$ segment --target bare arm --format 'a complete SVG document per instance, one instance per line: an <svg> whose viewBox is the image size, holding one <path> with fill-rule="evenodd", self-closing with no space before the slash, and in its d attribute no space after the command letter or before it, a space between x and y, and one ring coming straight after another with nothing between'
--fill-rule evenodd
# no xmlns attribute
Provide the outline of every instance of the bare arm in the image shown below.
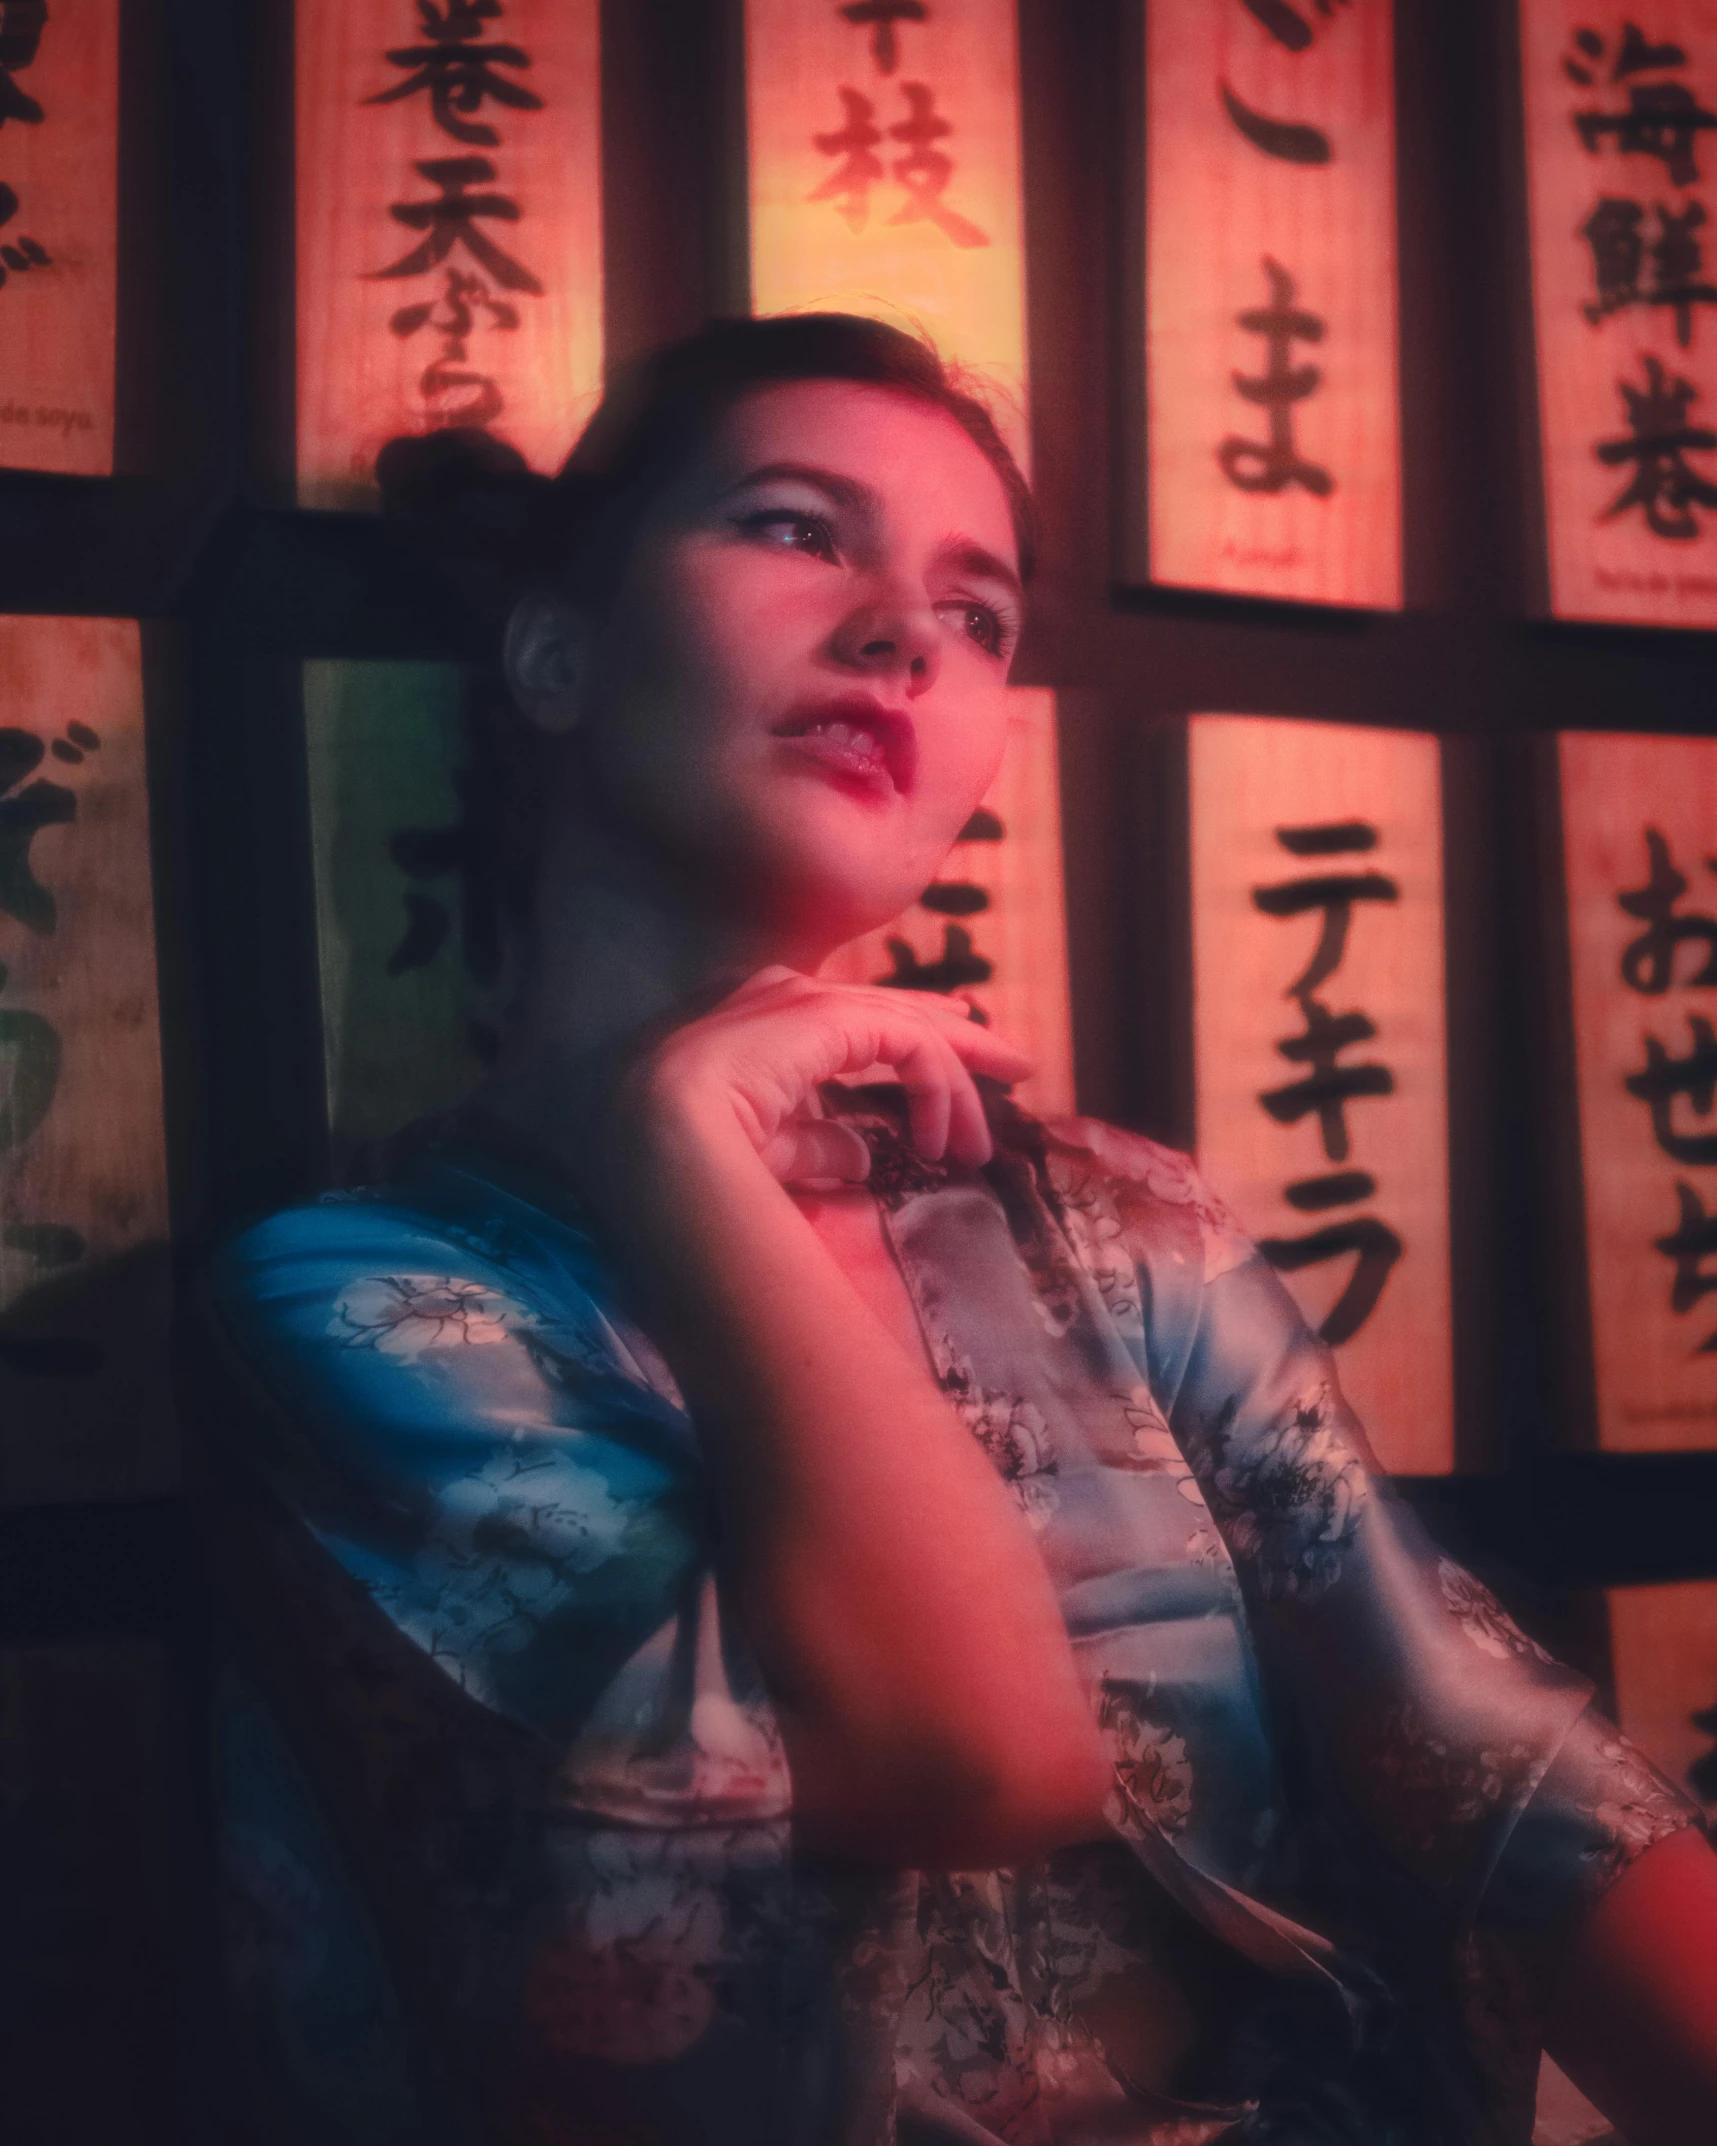
<svg viewBox="0 0 1717 2146"><path fill-rule="evenodd" d="M1717 2130L1717 1855L1697 1831L1687 1829L1645 1851L1611 1887L1579 1930L1553 1995L1546 2040L1552 2057L1621 2130L1632 2146L1689 2146Z"/></svg>
<svg viewBox="0 0 1717 2146"><path fill-rule="evenodd" d="M902 1863L989 1867L1099 1832L1106 1770L1052 1588L1024 1523L989 1463L930 1380L859 1297L777 1179L795 1112L820 1080L883 1058L906 1071L919 1145L983 1160L989 1140L966 1066L1017 1073L1013 1055L948 1011L793 980L744 994L679 1032L632 1077L621 1113L628 1239L652 1295L662 1339L704 1435L722 1514L734 1596L782 1719L802 1833L819 1843Z"/></svg>

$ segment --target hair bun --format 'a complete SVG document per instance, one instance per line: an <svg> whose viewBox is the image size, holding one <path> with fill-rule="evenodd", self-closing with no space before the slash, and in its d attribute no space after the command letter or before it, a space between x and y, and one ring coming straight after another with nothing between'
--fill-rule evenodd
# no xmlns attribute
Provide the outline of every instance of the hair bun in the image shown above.
<svg viewBox="0 0 1717 2146"><path fill-rule="evenodd" d="M531 469L516 449L479 428L450 428L388 440L376 457L375 470L385 514L399 526L418 555L434 566L478 622L491 627L502 622L522 588L549 563L547 557L553 480Z"/></svg>

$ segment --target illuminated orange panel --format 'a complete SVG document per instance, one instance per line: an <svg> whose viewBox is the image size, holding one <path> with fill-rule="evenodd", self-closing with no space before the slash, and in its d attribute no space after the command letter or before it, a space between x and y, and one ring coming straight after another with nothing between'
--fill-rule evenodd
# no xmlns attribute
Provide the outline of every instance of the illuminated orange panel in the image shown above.
<svg viewBox="0 0 1717 2146"><path fill-rule="evenodd" d="M1664 0L1647 12L1624 0L1521 0L1523 74L1551 607L1558 616L1692 626L1717 624L1717 282L1710 233L1717 228L1717 139L1708 129L1717 101L1717 0Z"/></svg>
<svg viewBox="0 0 1717 2146"><path fill-rule="evenodd" d="M1440 770L1436 739L1408 733L1249 717L1199 716L1191 720L1191 812L1198 1146L1200 1164L1272 1257L1307 1317L1334 1341L1343 1384L1389 1469L1410 1473L1443 1472L1454 1464ZM1315 1081L1334 1094L1322 1103L1302 1087Z"/></svg>
<svg viewBox="0 0 1717 2146"><path fill-rule="evenodd" d="M8 26L7 100L0 136L0 465L89 476L112 472L117 238L118 0L97 0L75 11L52 7L38 34Z"/></svg>
<svg viewBox="0 0 1717 2146"><path fill-rule="evenodd" d="M851 943L825 963L822 974L840 982L877 983L905 974L921 974L925 987L951 989L979 1006L1000 1030L1032 1054L1037 1070L1014 1091L1021 1105L1046 1117L1066 1114L1075 1107L1061 849L1054 696L1044 691L1017 688L1011 695L1009 744L1000 773L965 840L956 845L928 899L888 926Z"/></svg>
<svg viewBox="0 0 1717 2146"><path fill-rule="evenodd" d="M1717 1795L1707 1778L1717 1757L1717 1724L1700 1726L1693 1717L1717 1709L1717 1582L1699 1581L1671 1585L1614 1589L1607 1594L1619 1725L1684 1789L1717 1806ZM1690 1779L1690 1769L1703 1763L1701 1781Z"/></svg>
<svg viewBox="0 0 1717 2146"><path fill-rule="evenodd" d="M1717 1216L1717 1114L1700 1111L1711 1091L1677 1077L1698 1057L1717 1015L1717 877L1707 860L1717 849L1717 743L1699 739L1570 734L1559 740L1565 865L1589 1280L1600 1444L1619 1451L1717 1446L1717 1293L1717 1258L1697 1250L1703 1215Z"/></svg>
<svg viewBox="0 0 1717 2146"><path fill-rule="evenodd" d="M0 892L0 1421L0 1502L157 1489L166 1483L165 1342L167 1198L139 639L135 623L113 620L0 618L0 786L26 826L26 870L10 872Z"/></svg>
<svg viewBox="0 0 1717 2146"><path fill-rule="evenodd" d="M1330 12L1304 0L1252 11L1235 0L1152 0L1147 9L1147 312L1149 571L1153 580L1195 587L1388 609L1401 603L1392 8L1383 0Z"/></svg>
<svg viewBox="0 0 1717 2146"><path fill-rule="evenodd" d="M1025 453L1026 359L1018 43L1013 0L933 0L929 7L844 7L835 0L747 0L746 27L751 213L751 298L758 314L830 308L877 315L927 331L942 352L975 372L1022 460Z"/></svg>
<svg viewBox="0 0 1717 2146"><path fill-rule="evenodd" d="M601 388L602 320L597 0L508 0L484 25L483 48L511 48L482 58L464 43L430 41L410 0L297 0L297 463L301 503L339 508L372 504L374 456L389 438L459 425L485 427L543 471L559 467L588 417Z"/></svg>

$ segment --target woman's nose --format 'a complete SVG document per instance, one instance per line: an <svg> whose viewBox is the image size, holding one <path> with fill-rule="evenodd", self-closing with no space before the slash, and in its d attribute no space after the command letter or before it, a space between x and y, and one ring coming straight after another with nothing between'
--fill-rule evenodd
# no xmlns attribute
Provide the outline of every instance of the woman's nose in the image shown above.
<svg viewBox="0 0 1717 2146"><path fill-rule="evenodd" d="M898 677L912 696L924 692L935 680L941 660L936 618L927 605L915 606L905 600L868 604L850 614L835 634L833 653L842 664L881 677Z"/></svg>

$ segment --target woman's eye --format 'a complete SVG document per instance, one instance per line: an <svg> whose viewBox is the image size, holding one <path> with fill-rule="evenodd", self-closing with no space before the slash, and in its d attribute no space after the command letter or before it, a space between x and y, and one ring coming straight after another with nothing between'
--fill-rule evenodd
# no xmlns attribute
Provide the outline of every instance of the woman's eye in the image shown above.
<svg viewBox="0 0 1717 2146"><path fill-rule="evenodd" d="M1002 654L1007 638L1007 630L1001 615L987 605L962 600L946 607L957 620L959 630L989 654L998 655Z"/></svg>
<svg viewBox="0 0 1717 2146"><path fill-rule="evenodd" d="M742 517L739 525L746 533L761 542L786 550L793 550L830 561L836 556L833 534L828 523L820 517L795 510L773 508Z"/></svg>

